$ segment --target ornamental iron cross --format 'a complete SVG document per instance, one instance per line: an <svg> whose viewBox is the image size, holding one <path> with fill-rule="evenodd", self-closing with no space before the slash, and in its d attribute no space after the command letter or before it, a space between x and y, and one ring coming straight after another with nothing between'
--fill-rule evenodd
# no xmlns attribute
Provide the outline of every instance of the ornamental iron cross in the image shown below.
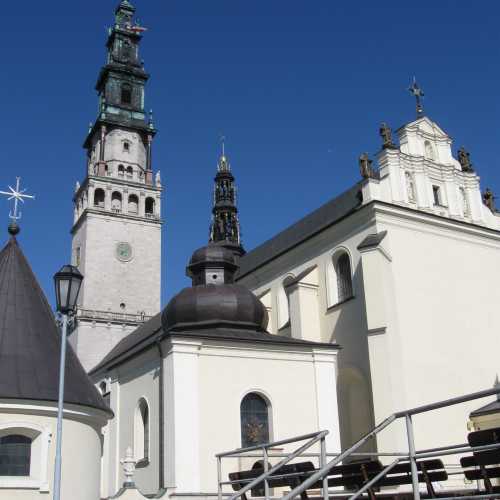
<svg viewBox="0 0 500 500"><path fill-rule="evenodd" d="M9 213L9 218L14 222L22 218L22 214L19 210L19 202L24 203L24 199L35 199L35 197L31 195L25 194L26 189L20 189L20 177L16 177L16 187L14 188L9 185L8 187L10 191L9 192L1 191L0 192L1 195L8 196L8 201L14 200L14 208Z"/></svg>
<svg viewBox="0 0 500 500"><path fill-rule="evenodd" d="M424 93L422 89L421 89L416 81L416 77L413 77L413 81L409 88L408 89L412 95L416 98L416 105L417 117L419 117L423 116L423 107L422 103L421 98L424 97Z"/></svg>

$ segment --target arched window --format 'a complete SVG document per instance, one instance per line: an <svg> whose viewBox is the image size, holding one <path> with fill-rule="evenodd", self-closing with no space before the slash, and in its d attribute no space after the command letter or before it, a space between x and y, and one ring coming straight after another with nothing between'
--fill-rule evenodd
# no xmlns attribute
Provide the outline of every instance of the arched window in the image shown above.
<svg viewBox="0 0 500 500"><path fill-rule="evenodd" d="M125 140L124 142L123 140L123 151L126 152L130 152L131 147L131 143L129 141Z"/></svg>
<svg viewBox="0 0 500 500"><path fill-rule="evenodd" d="M22 435L13 434L0 437L0 476L30 476L31 449L32 439Z"/></svg>
<svg viewBox="0 0 500 500"><path fill-rule="evenodd" d="M133 168L130 166L128 166L126 170L127 176L128 178L132 178L133 176Z"/></svg>
<svg viewBox="0 0 500 500"><path fill-rule="evenodd" d="M337 303L343 302L353 296L352 277L350 259L348 253L344 251L336 255L333 262L336 277L337 293Z"/></svg>
<svg viewBox="0 0 500 500"><path fill-rule="evenodd" d="M123 104L130 105L132 102L132 88L130 84L126 83L123 83L121 87L121 103Z"/></svg>
<svg viewBox="0 0 500 500"><path fill-rule="evenodd" d="M123 165L120 164L118 167L118 175L119 177L123 177L124 175L125 170Z"/></svg>
<svg viewBox="0 0 500 500"><path fill-rule="evenodd" d="M145 199L145 211L146 217L150 218L154 218L155 214L155 201L153 198L149 197Z"/></svg>
<svg viewBox="0 0 500 500"><path fill-rule="evenodd" d="M94 206L100 208L104 208L105 198L105 193L103 189L99 188L95 190L94 195Z"/></svg>
<svg viewBox="0 0 500 500"><path fill-rule="evenodd" d="M243 399L240 406L241 434L242 447L247 447L270 442L270 429L269 422L270 406L266 400L260 395L256 393L249 393Z"/></svg>
<svg viewBox="0 0 500 500"><path fill-rule="evenodd" d="M407 201L410 203L415 203L416 201L416 197L414 180L412 174L409 172L405 172L405 176L407 195Z"/></svg>
<svg viewBox="0 0 500 500"><path fill-rule="evenodd" d="M117 192L113 192L112 195L111 204L111 208L113 212L117 213L121 213L122 209L122 197L121 193Z"/></svg>
<svg viewBox="0 0 500 500"><path fill-rule="evenodd" d="M426 157L432 160L435 160L435 154L433 146L430 141L428 141L426 140L424 144L425 150L425 157Z"/></svg>
<svg viewBox="0 0 500 500"><path fill-rule="evenodd" d="M149 410L149 406L145 399L142 398L139 402L135 414L135 431L134 435L135 441L134 445L136 460L139 461L149 461L149 445L150 433Z"/></svg>
<svg viewBox="0 0 500 500"><path fill-rule="evenodd" d="M129 196L128 203L128 213L133 215L137 215L138 213L138 209L139 201L137 196L133 194Z"/></svg>

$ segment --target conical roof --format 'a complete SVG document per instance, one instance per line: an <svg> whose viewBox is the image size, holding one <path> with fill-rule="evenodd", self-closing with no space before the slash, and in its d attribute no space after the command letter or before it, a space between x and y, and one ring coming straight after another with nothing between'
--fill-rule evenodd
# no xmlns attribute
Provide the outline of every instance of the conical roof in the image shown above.
<svg viewBox="0 0 500 500"><path fill-rule="evenodd" d="M60 346L60 333L48 302L15 238L13 236L0 253L0 399L14 399L52 401L57 401L58 394ZM111 413L101 396L91 382L70 345L68 345L66 361L65 386L65 403L95 408Z"/></svg>

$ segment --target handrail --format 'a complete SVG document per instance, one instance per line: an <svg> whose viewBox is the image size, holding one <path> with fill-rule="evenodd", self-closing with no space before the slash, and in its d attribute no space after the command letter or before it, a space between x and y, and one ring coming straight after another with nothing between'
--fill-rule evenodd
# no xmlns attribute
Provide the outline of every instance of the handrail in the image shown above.
<svg viewBox="0 0 500 500"><path fill-rule="evenodd" d="M388 417L345 451L336 455L334 459L325 464L327 455L324 446L325 431L303 435L298 437L217 454L219 487L219 499L222 499L222 484L230 484L234 482L223 482L221 475L221 458L241 456L245 453L262 449L265 457L268 457L267 450L272 447L312 438L312 439L269 470L266 459L263 473L230 497L229 500L235 500L264 480L265 487L265 496L267 500L269 491L268 480L278 469L301 454L306 449L321 439L322 448L320 468L287 494L283 496L281 500L291 500L321 480L323 481L323 494L324 500L328 500L328 485L327 476L333 468L348 457L354 455L373 455L396 456L396 460L386 467L348 500L355 500L401 461L410 461L414 500L420 500L417 464L416 459L448 455L499 448L500 444L486 445L478 447L471 447L466 445L455 445L415 451L412 416L482 398L500 394L500 385L492 389L485 390L397 412ZM360 447L399 418L405 418L408 443L408 453L386 453L382 454L374 453L353 453ZM496 495L475 495L473 499L491 498ZM469 497L460 497L464 500ZM318 454L306 454L316 456Z"/></svg>

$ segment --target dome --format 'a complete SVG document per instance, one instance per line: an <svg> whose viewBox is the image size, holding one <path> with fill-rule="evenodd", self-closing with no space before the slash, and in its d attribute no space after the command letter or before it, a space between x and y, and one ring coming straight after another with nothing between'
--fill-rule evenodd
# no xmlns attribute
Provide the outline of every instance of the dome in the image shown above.
<svg viewBox="0 0 500 500"><path fill-rule="evenodd" d="M233 252L220 244L212 243L197 250L193 254L187 267L187 273L192 279L193 286L183 290L173 298L162 313L162 323L164 331L211 327L221 327L259 331L265 331L268 323L268 317L267 310L258 298L248 289L240 285L234 284L234 275L238 268Z"/></svg>
<svg viewBox="0 0 500 500"><path fill-rule="evenodd" d="M225 327L248 330L265 331L268 323L268 317L267 310L258 298L249 290L241 285L231 284L215 285L209 284L186 288L174 297L163 311L162 318L162 324L164 331L211 327Z"/></svg>

